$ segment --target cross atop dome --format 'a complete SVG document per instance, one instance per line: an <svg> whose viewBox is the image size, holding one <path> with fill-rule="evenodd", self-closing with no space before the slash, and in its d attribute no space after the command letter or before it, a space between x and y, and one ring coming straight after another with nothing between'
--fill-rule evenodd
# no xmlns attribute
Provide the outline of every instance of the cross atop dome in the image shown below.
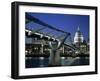
<svg viewBox="0 0 100 81"><path fill-rule="evenodd" d="M80 30L79 25L77 29L79 32Z"/></svg>

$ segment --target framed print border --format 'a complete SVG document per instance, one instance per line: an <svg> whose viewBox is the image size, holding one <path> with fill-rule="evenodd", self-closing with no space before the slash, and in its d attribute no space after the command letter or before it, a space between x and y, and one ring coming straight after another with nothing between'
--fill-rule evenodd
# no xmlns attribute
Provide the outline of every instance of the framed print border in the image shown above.
<svg viewBox="0 0 100 81"><path fill-rule="evenodd" d="M65 76L80 75L96 74L97 74L98 70L97 69L97 48L98 50L97 45L98 44L97 37L97 23L98 25L97 21L98 23L97 18L98 18L97 15L98 12L96 11L98 11L96 6L86 6L76 5L72 5L56 4L42 3L38 3L24 2L12 2L12 4L11 11L12 9L11 16L12 14L11 21L12 29L11 27L12 31L11 29L11 48L12 46L11 51L11 77L14 79L18 79L33 78L37 78L48 77L52 77ZM20 42L19 34L20 36L19 32L20 28L19 24L20 25L19 21L20 17L19 15L20 11L20 6L32 6L30 7L34 6L39 7L56 8L63 8L67 9L65 8L74 9L83 9L90 10L94 10L95 17L94 21L95 19L95 37L94 35L95 39L94 37L95 41L95 46L94 44L95 48L94 46L95 50L94 48L95 52L95 60L94 64L95 62L94 66L95 70L93 71L79 72L75 72L65 73L67 72L63 73L53 73L49 74L48 73L46 74L27 75L20 75L20 70L19 66L20 68L19 59L20 61L19 56L20 58L19 52L20 48L19 50L19 43L20 45L19 40Z"/></svg>

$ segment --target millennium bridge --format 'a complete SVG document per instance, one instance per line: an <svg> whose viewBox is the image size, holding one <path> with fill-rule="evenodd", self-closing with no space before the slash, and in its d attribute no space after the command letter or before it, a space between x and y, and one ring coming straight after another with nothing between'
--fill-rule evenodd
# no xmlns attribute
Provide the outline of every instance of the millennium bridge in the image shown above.
<svg viewBox="0 0 100 81"><path fill-rule="evenodd" d="M89 54L76 53L76 50L78 50L77 46L76 48L72 41L71 36L72 35L68 32L66 32L56 28L56 27L50 25L42 21L37 18L30 15L31 14L26 13L25 16L26 14L25 18L26 16L25 20L26 18L25 27L26 25L25 30L25 34L27 38L37 38L42 39L46 41L47 41L49 48L50 48L49 53L46 53L48 54L42 52L44 50L42 50L40 54L39 53L37 54L29 53L31 54L27 53L26 52L26 57L49 57L49 61L51 62L48 62L52 65L59 65L60 62L59 61L60 57L87 57L85 56L89 57ZM70 49L70 50L68 51L72 53L60 53L60 49L63 47L66 47ZM32 44L27 44L26 42L26 49L27 51L27 47L32 47ZM43 45L42 43L41 47Z"/></svg>

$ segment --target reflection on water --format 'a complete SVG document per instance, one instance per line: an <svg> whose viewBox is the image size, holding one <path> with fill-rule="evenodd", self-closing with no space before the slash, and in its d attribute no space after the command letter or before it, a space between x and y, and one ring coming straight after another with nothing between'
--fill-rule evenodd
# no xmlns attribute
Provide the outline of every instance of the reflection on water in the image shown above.
<svg viewBox="0 0 100 81"><path fill-rule="evenodd" d="M61 66L74 66L85 65L89 65L89 57L62 57L60 58ZM26 57L26 60L25 58L26 66L25 64L26 68L42 67L48 67L49 65L49 58L45 57Z"/></svg>

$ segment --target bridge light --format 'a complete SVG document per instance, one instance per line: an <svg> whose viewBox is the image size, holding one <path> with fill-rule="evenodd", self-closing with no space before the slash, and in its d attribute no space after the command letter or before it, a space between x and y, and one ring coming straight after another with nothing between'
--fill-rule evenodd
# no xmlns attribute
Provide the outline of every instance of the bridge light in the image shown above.
<svg viewBox="0 0 100 81"><path fill-rule="evenodd" d="M55 38L51 38L54 40L55 42Z"/></svg>
<svg viewBox="0 0 100 81"><path fill-rule="evenodd" d="M50 39L50 37L47 38Z"/></svg>
<svg viewBox="0 0 100 81"><path fill-rule="evenodd" d="M31 35L31 31L28 31L28 35Z"/></svg>
<svg viewBox="0 0 100 81"><path fill-rule="evenodd" d="M26 56L28 53L27 49L25 52Z"/></svg>
<svg viewBox="0 0 100 81"><path fill-rule="evenodd" d="M44 36L41 34L40 37L41 38Z"/></svg>
<svg viewBox="0 0 100 81"><path fill-rule="evenodd" d="M37 35L41 35L39 33L35 33Z"/></svg>

